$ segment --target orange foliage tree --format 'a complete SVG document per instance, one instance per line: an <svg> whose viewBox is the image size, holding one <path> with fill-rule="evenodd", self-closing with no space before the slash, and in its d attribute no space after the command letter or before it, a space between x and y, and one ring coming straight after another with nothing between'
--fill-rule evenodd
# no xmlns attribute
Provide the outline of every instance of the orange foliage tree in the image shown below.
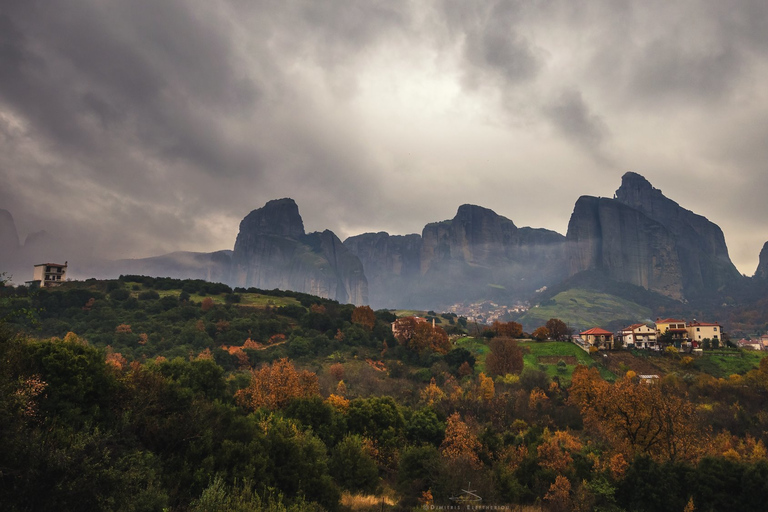
<svg viewBox="0 0 768 512"><path fill-rule="evenodd" d="M420 353L430 350L442 354L447 353L451 348L447 333L441 327L434 327L430 324L425 322L417 325L414 334L406 346L410 349Z"/></svg>
<svg viewBox="0 0 768 512"><path fill-rule="evenodd" d="M460 461L468 463L472 467L479 468L481 464L476 451L480 450L481 445L476 436L465 422L462 421L458 411L447 418L447 424L445 433L445 437L440 449L443 456L452 461Z"/></svg>
<svg viewBox="0 0 768 512"><path fill-rule="evenodd" d="M515 339L507 337L495 338L490 342L490 352L486 358L486 369L490 375L504 375L512 373L520 373L523 368L523 354Z"/></svg>
<svg viewBox="0 0 768 512"><path fill-rule="evenodd" d="M236 401L241 405L253 409L265 408L274 410L284 407L292 399L302 397L309 397L319 395L319 386L316 374L305 370L300 372L296 370L292 362L285 357L259 369L251 371L251 379L249 385L236 393Z"/></svg>
<svg viewBox="0 0 768 512"><path fill-rule="evenodd" d="M376 318L373 310L368 306L359 306L354 309L352 313L351 319L352 323L358 324L362 326L368 330L372 330L375 325Z"/></svg>
<svg viewBox="0 0 768 512"><path fill-rule="evenodd" d="M543 341L547 339L550 335L549 331L546 327L542 326L534 330L531 334L532 338L536 339L538 341Z"/></svg>
<svg viewBox="0 0 768 512"><path fill-rule="evenodd" d="M209 311L212 307L213 307L214 303L213 299L209 297L206 297L201 303L201 310L205 312Z"/></svg>
<svg viewBox="0 0 768 512"><path fill-rule="evenodd" d="M523 333L522 325L519 323L511 321L505 323L497 321L494 321L491 328L494 333L498 336L503 337L518 338L522 337Z"/></svg>
<svg viewBox="0 0 768 512"><path fill-rule="evenodd" d="M708 432L700 425L694 405L684 397L672 392L666 392L662 383L649 384L624 377L612 385L604 381L597 370L580 366L574 371L569 400L580 408L586 426L608 442L616 452L622 453L628 461L640 454L648 455L658 461L696 461L702 454L702 447L708 444Z"/></svg>
<svg viewBox="0 0 768 512"><path fill-rule="evenodd" d="M415 334L418 323L413 317L402 317L404 318L399 318L394 322L393 331L398 342L403 345L408 345L408 343Z"/></svg>

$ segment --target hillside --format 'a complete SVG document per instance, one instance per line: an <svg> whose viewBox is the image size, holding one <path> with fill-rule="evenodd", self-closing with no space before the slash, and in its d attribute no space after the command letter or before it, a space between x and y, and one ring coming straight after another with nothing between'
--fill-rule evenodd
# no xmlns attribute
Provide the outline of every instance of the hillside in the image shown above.
<svg viewBox="0 0 768 512"><path fill-rule="evenodd" d="M530 331L544 324L551 318L559 318L577 332L586 329L597 326L612 330L618 329L633 323L649 321L652 317L651 309L625 299L606 293L579 288L575 288L558 293L553 297L528 310L518 320L526 330Z"/></svg>

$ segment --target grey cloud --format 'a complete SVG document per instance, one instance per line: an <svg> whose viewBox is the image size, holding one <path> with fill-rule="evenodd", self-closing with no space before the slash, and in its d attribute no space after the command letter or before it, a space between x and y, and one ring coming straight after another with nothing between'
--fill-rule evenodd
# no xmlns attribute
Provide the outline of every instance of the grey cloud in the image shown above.
<svg viewBox="0 0 768 512"><path fill-rule="evenodd" d="M599 116L594 114L585 102L581 93L575 90L569 90L564 92L546 108L546 112L553 123L566 138L581 147L601 161L605 162L609 160L605 154L604 144L609 135L608 129L605 123Z"/></svg>

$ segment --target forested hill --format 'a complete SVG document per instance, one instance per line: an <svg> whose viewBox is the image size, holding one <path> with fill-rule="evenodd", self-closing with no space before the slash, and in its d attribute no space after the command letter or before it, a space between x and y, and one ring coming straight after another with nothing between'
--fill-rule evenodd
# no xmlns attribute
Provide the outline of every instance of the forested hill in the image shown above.
<svg viewBox="0 0 768 512"><path fill-rule="evenodd" d="M455 505L468 485L490 507L524 505L529 510L763 511L768 498L768 359L731 349L693 360L673 351L647 358L628 353L588 354L569 342L524 340L520 324L498 322L474 338L462 335L462 320L449 314L430 315L438 326L302 294L232 288L206 282L124 276L120 280L73 282L51 290L0 287L0 508L4 511L68 510L131 511L389 511ZM638 375L656 370L661 378L648 385Z"/></svg>

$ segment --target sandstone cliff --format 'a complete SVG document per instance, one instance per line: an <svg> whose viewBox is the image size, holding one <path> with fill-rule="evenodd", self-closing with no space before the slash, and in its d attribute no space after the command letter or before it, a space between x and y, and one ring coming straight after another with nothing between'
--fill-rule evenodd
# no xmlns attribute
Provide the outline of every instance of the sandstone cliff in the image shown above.
<svg viewBox="0 0 768 512"><path fill-rule="evenodd" d="M242 220L232 256L232 265L229 281L231 285L267 289L279 288L309 293L347 303L364 304L368 302L368 284L359 259L346 248L332 232L305 234L302 220L295 202L291 199L281 199L268 202L265 206L250 213Z"/></svg>
<svg viewBox="0 0 768 512"><path fill-rule="evenodd" d="M568 242L568 267L570 276L588 270L599 270L615 281L631 283L676 299L683 299L683 277L674 235L662 225L640 212L616 200L584 196L577 201L570 220L566 237Z"/></svg>
<svg viewBox="0 0 768 512"><path fill-rule="evenodd" d="M664 196L660 190L656 189L641 175L629 171L622 178L622 186L615 192L618 201L639 211L665 227L674 236L682 274L685 294L690 296L697 293L717 291L725 285L732 284L742 277L730 259L722 230L716 225L704 217L682 207L674 201Z"/></svg>

